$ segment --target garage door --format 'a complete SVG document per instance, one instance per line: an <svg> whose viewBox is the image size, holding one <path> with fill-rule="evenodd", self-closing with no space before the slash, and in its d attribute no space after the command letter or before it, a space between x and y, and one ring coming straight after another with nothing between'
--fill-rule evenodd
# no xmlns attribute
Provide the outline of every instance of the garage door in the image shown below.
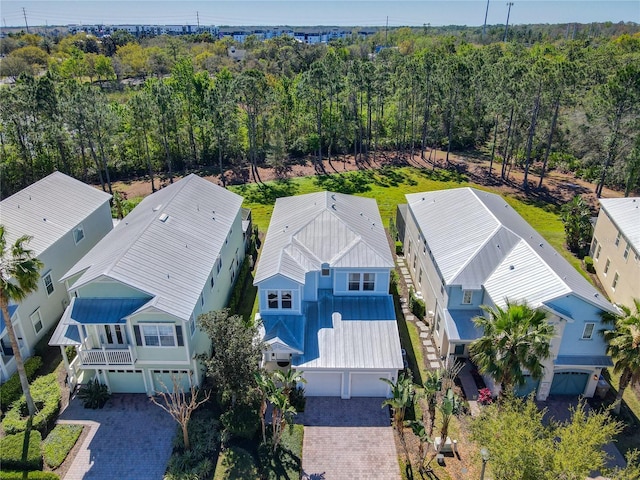
<svg viewBox="0 0 640 480"><path fill-rule="evenodd" d="M307 382L304 386L306 396L330 396L341 397L342 373L331 373L325 372L321 373L315 372L304 372L303 375Z"/></svg>
<svg viewBox="0 0 640 480"><path fill-rule="evenodd" d="M114 370L108 370L108 379L110 388L112 393L146 393L144 382L141 370L130 371Z"/></svg>
<svg viewBox="0 0 640 480"><path fill-rule="evenodd" d="M181 387L183 392L188 392L190 388L189 377L189 371L167 370L152 370L152 376L154 384L154 388L156 392L164 392L173 390L173 378L177 381L179 387Z"/></svg>
<svg viewBox="0 0 640 480"><path fill-rule="evenodd" d="M381 380L379 378L391 378L388 372L380 372L376 373L351 373L351 397L387 397L389 392L389 385Z"/></svg>
<svg viewBox="0 0 640 480"><path fill-rule="evenodd" d="M539 381L535 379L529 375L525 375L525 383L521 386L516 389L516 395L522 397L527 396L536 390L538 386Z"/></svg>
<svg viewBox="0 0 640 480"><path fill-rule="evenodd" d="M550 395L570 395L575 396L583 394L589 378L589 373L579 372L555 372L550 391Z"/></svg>

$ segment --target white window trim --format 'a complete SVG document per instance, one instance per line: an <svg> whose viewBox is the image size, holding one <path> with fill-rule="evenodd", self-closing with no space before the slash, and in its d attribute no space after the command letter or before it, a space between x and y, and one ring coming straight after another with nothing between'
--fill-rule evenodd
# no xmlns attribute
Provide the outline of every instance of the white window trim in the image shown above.
<svg viewBox="0 0 640 480"><path fill-rule="evenodd" d="M617 287L618 282L619 284L620 277L619 272L616 271L612 283L612 290L616 291L615 290Z"/></svg>
<svg viewBox="0 0 640 480"><path fill-rule="evenodd" d="M140 324L140 332L143 346L147 347L162 348L177 348L177 338L175 329L175 325L169 324L160 323L158 324ZM159 332L157 327L170 327L172 331L173 345L162 345ZM146 335L144 329L148 327L152 327L156 328L156 333L159 345L148 345L146 341Z"/></svg>
<svg viewBox="0 0 640 480"><path fill-rule="evenodd" d="M607 260L605 264L605 266L603 270L603 275L607 276L610 268L611 263L609 258L607 258Z"/></svg>
<svg viewBox="0 0 640 480"><path fill-rule="evenodd" d="M74 228L72 233L75 245L77 245L83 241L86 235L85 236L84 228L82 224L80 224ZM78 240L76 236L76 231L78 231L78 230L82 231L82 236L83 237Z"/></svg>
<svg viewBox="0 0 640 480"><path fill-rule="evenodd" d="M583 331L581 338L583 340L592 340L593 338L593 334L595 330L595 322L586 322L584 326ZM586 331L589 326L591 326L591 331L589 336L585 336Z"/></svg>
<svg viewBox="0 0 640 480"><path fill-rule="evenodd" d="M376 273L372 272L349 272L347 278L347 291L352 292L375 292L376 288L377 278ZM352 283L355 283L355 280L351 280L351 275L358 275L358 288L354 289L350 288ZM364 288L365 283L373 283L373 288L366 290ZM373 280L372 282L369 280L365 281L365 275L373 275Z"/></svg>
<svg viewBox="0 0 640 480"><path fill-rule="evenodd" d="M627 261L630 253L630 245L628 241L627 243L623 254L623 258Z"/></svg>
<svg viewBox="0 0 640 480"><path fill-rule="evenodd" d="M40 308L37 308L30 316L31 322L33 327L36 334L38 334L43 331L44 327L42 316L40 312ZM36 316L36 313L39 322L41 326L40 325L40 329L36 329L36 323L38 323L34 321L34 316Z"/></svg>
<svg viewBox="0 0 640 480"><path fill-rule="evenodd" d="M294 309L294 301L293 290L289 289L270 289L266 291L266 304L268 310L280 310L289 311ZM286 308L282 306L283 302L283 293L287 293L287 291L290 295L291 307L286 307ZM276 296L277 307L271 307L270 302L269 295L275 292Z"/></svg>
<svg viewBox="0 0 640 480"><path fill-rule="evenodd" d="M53 271L49 270L42 277L42 279L45 291L47 295L47 297L50 297L55 291L55 285L52 278L52 272ZM51 285L51 292L48 291L46 279L47 277L49 278Z"/></svg>

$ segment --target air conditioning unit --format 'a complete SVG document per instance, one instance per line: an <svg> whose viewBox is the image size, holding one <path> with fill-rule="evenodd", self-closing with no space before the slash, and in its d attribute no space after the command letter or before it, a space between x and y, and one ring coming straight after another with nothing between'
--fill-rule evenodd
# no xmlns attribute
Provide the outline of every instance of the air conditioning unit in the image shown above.
<svg viewBox="0 0 640 480"><path fill-rule="evenodd" d="M434 312L432 311L428 311L427 314L427 319L432 320L434 317Z"/></svg>

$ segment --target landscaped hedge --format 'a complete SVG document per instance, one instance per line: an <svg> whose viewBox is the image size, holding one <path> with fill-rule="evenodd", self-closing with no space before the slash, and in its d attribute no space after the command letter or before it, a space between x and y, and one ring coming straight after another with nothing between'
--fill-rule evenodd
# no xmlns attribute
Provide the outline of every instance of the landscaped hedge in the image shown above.
<svg viewBox="0 0 640 480"><path fill-rule="evenodd" d="M33 428L41 432L45 432L53 423L59 411L61 399L61 391L57 381L57 375L55 372L51 374L37 378L31 385L31 394L38 411L33 420ZM9 435L24 431L26 427L28 412L25 398L23 394L20 400L14 403L7 413L2 423L5 432Z"/></svg>
<svg viewBox="0 0 640 480"><path fill-rule="evenodd" d="M57 424L44 441L42 447L45 463L50 467L54 469L60 466L66 458L69 452L73 447L77 441L83 429L83 425Z"/></svg>
<svg viewBox="0 0 640 480"><path fill-rule="evenodd" d="M5 411L10 407L12 403L19 399L22 394L22 389L18 373L16 371L0 388L0 410ZM42 366L42 359L37 355L26 360L24 363L26 374L29 381L33 379L37 370Z"/></svg>
<svg viewBox="0 0 640 480"><path fill-rule="evenodd" d="M250 263L249 256L245 256L244 260L241 267L240 272L236 281L229 303L229 309L231 314L236 314L239 305L240 305L242 296L244 292L244 286L246 282L247 276L250 271Z"/></svg>
<svg viewBox="0 0 640 480"><path fill-rule="evenodd" d="M23 455L24 431L15 435L8 435L0 440L0 464L3 470L41 470L43 465L43 460L40 447L42 439L40 432L34 430L30 432L27 458L24 462L22 459Z"/></svg>
<svg viewBox="0 0 640 480"><path fill-rule="evenodd" d="M28 474L28 480L60 480L60 477L56 474L52 472L38 471L30 471ZM23 472L5 471L0 471L0 480L23 480Z"/></svg>

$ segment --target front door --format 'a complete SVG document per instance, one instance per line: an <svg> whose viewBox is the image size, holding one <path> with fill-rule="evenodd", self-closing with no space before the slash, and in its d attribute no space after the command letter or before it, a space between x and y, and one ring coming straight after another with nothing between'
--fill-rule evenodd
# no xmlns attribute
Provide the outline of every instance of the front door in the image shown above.
<svg viewBox="0 0 640 480"><path fill-rule="evenodd" d="M104 325L104 342L105 346L112 348L123 348L127 346L126 335L124 329L124 325L114 324Z"/></svg>

